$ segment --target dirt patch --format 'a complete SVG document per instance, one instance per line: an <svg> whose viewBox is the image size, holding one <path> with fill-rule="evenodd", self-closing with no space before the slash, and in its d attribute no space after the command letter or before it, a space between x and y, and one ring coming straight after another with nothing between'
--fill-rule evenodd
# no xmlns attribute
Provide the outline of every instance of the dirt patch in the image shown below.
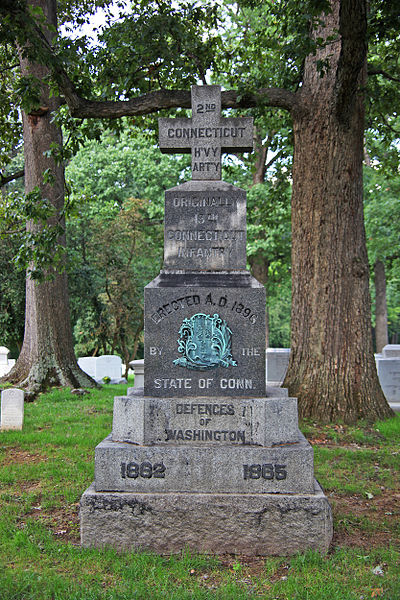
<svg viewBox="0 0 400 600"><path fill-rule="evenodd" d="M40 493L42 488L41 481L37 480L26 480L24 481L20 481L16 484L14 484L15 489L17 486L18 488L19 489L14 491L14 495L18 495L21 493Z"/></svg>
<svg viewBox="0 0 400 600"><path fill-rule="evenodd" d="M80 503L74 503L61 508L48 509L43 510L40 504L32 509L26 516L27 517L40 520L53 534L57 538L65 542L69 542L74 545L80 545L79 504Z"/></svg>
<svg viewBox="0 0 400 600"><path fill-rule="evenodd" d="M48 460L47 456L42 454L29 452L21 449L18 447L11 447L7 448L2 461L2 465L5 466L13 464L22 464L31 463L31 464L43 462Z"/></svg>
<svg viewBox="0 0 400 600"><path fill-rule="evenodd" d="M329 498L332 506L335 527L334 531L333 546L347 546L368 549L391 545L400 547L400 539L397 531L400 514L400 492L391 490L385 490L381 496L366 498L362 496L344 496L331 494Z"/></svg>

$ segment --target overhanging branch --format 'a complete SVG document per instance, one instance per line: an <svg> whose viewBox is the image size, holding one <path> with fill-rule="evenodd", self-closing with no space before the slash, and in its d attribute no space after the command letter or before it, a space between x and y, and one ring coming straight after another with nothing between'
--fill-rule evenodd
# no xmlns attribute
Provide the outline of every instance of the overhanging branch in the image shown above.
<svg viewBox="0 0 400 600"><path fill-rule="evenodd" d="M384 77L384 78L394 82L400 82L400 78L399 77L395 77L391 75L386 71L380 68L372 66L368 66L368 71L367 69L368 76L380 75Z"/></svg>
<svg viewBox="0 0 400 600"><path fill-rule="evenodd" d="M80 97L75 93L71 98L70 88L64 96L66 101L70 108L72 116L78 118L118 118L124 116L138 116L153 113L163 109L180 108L191 108L191 92L184 90L159 90L124 101L91 101ZM252 93L242 94L236 90L223 91L221 95L222 108L250 108L263 105L279 107L291 111L297 102L295 94L285 89L273 88L264 88ZM61 84L62 92L65 91Z"/></svg>
<svg viewBox="0 0 400 600"><path fill-rule="evenodd" d="M153 113L163 109L178 108L191 108L191 96L190 91L182 90L170 90L162 89L127 100L105 101L89 100L81 97L65 70L62 62L54 52L42 31L36 24L31 24L30 34L35 36L34 42L40 49L41 55L45 57L46 65L50 70L54 79L59 86L60 92L69 108L73 117L80 118L118 118L124 116L137 116ZM295 94L288 90L276 88L263 88L253 93L241 93L234 90L222 92L222 108L250 108L258 106L273 106L291 111L297 102ZM21 27L25 22L21 20Z"/></svg>
<svg viewBox="0 0 400 600"><path fill-rule="evenodd" d="M5 175L0 174L0 187L2 187L8 183L24 176L24 171L23 169L13 174L5 176Z"/></svg>

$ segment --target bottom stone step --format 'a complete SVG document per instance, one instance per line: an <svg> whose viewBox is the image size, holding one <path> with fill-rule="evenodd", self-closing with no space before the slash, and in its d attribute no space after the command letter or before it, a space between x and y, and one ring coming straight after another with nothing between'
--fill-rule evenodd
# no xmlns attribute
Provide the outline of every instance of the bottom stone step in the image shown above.
<svg viewBox="0 0 400 600"><path fill-rule="evenodd" d="M286 556L312 548L324 553L328 550L332 537L332 517L330 504L316 481L314 494L256 494L252 495L224 494L96 492L93 483L82 495L80 508L81 542L84 547L112 546L119 549L139 549L164 554L176 553L187 548L199 552L244 554L248 556L279 555Z"/></svg>

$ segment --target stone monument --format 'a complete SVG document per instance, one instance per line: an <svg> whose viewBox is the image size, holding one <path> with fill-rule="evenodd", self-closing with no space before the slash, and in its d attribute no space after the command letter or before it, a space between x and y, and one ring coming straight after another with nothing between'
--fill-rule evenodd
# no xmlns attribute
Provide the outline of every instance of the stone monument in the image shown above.
<svg viewBox="0 0 400 600"><path fill-rule="evenodd" d="M189 548L199 551L253 555L290 554L312 548L327 551L333 532L330 506L313 475L313 450L298 429L297 401L280 388L265 388L265 289L246 271L246 192L221 181L221 152L252 150L253 127L251 118L221 118L221 94L219 86L192 87L192 119L159 119L160 147L163 152L192 152L192 180L165 192L164 267L159 276L145 287L145 360L144 389L130 388L127 396L115 398L112 433L95 449L95 481L81 497L81 541L84 546L111 545L120 548L141 548L167 554Z"/></svg>

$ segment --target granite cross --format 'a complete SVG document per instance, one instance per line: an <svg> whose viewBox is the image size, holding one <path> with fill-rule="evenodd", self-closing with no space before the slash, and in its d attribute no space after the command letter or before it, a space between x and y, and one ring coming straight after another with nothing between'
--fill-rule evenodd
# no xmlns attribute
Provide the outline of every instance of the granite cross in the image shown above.
<svg viewBox="0 0 400 600"><path fill-rule="evenodd" d="M221 119L221 88L217 85L191 86L192 118L159 118L159 145L162 153L174 153L179 152L192 154L192 178L198 180L221 180L221 152L247 152L253 150L253 119L248 117L236 118L230 117Z"/></svg>

